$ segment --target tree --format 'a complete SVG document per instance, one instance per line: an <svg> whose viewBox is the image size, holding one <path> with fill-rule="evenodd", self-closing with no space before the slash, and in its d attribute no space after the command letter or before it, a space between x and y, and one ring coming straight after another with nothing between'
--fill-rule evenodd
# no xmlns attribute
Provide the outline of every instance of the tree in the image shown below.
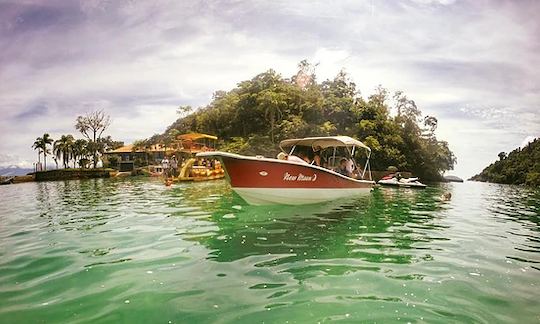
<svg viewBox="0 0 540 324"><path fill-rule="evenodd" d="M424 119L424 126L426 126L428 131L432 134L434 133L438 125L438 121L436 117L430 116L426 116Z"/></svg>
<svg viewBox="0 0 540 324"><path fill-rule="evenodd" d="M393 97L395 104L395 108L397 112L397 118L401 120L402 119L411 121L416 123L421 113L416 104L414 100L409 99L402 91L396 91Z"/></svg>
<svg viewBox="0 0 540 324"><path fill-rule="evenodd" d="M540 139L536 139L523 148L518 148L509 153L501 152L498 155L499 159L487 167L480 173L472 177L471 180L511 184L523 184L540 187Z"/></svg>
<svg viewBox="0 0 540 324"><path fill-rule="evenodd" d="M88 142L86 140L82 139L78 139L73 143L72 150L72 155L74 162L74 167L75 169L77 163L82 167L84 166L79 162L86 157L88 153L87 146Z"/></svg>
<svg viewBox="0 0 540 324"><path fill-rule="evenodd" d="M271 138L272 142L275 142L274 138L274 133L275 123L282 118L282 109L286 103L285 100L284 94L276 91L278 89L265 89L259 93L257 97L257 101L264 110L264 117L269 121L271 130Z"/></svg>
<svg viewBox="0 0 540 324"><path fill-rule="evenodd" d="M40 151L37 151L43 153L44 159L44 171L46 171L46 158L49 153L50 155L50 151L47 147L47 146L52 144L53 140L48 133L44 133L43 137L38 137L34 143L33 146L34 149L38 149Z"/></svg>
<svg viewBox="0 0 540 324"><path fill-rule="evenodd" d="M99 145L97 144L101 137L102 133L111 125L110 116L106 115L103 110L97 110L92 112L88 113L84 116L78 116L76 122L75 128L81 132L83 136L87 138L89 142L88 148L93 158L93 163L94 169L97 165L97 155L99 151Z"/></svg>
<svg viewBox="0 0 540 324"><path fill-rule="evenodd" d="M180 135L180 131L176 129L171 129L165 134L164 135L164 139L163 137L162 142L164 146L164 154L167 155L167 148L170 148L172 145L172 143L177 142L177 136Z"/></svg>
<svg viewBox="0 0 540 324"><path fill-rule="evenodd" d="M184 117L188 115L193 112L193 108L189 105L180 105L177 110L177 114L178 114L182 117Z"/></svg>
<svg viewBox="0 0 540 324"><path fill-rule="evenodd" d="M117 149L123 146L124 146L124 142L120 141L114 141L110 135L109 136L103 137L98 140L99 146L100 148L99 153L103 153L108 151Z"/></svg>
<svg viewBox="0 0 540 324"><path fill-rule="evenodd" d="M335 125L337 129L339 129L341 134L346 135L352 135L357 117L355 113L358 93L356 89L356 85L345 71L341 70L333 79L322 82L321 89L324 100L323 107L323 118Z"/></svg>
<svg viewBox="0 0 540 324"><path fill-rule="evenodd" d="M40 158L42 150L43 149L42 146L41 138L39 136L33 144L32 147L34 150L38 150L38 163L40 163Z"/></svg>
<svg viewBox="0 0 540 324"><path fill-rule="evenodd" d="M316 68L320 63L312 64L308 62L308 61L304 59L297 65L298 71L296 75L292 77L292 82L294 83L303 90L304 90L309 86L315 83L315 72Z"/></svg>
<svg viewBox="0 0 540 324"><path fill-rule="evenodd" d="M69 160L72 158L73 154L72 155L73 150L74 138L72 135L62 135L60 139L55 141L53 147L53 152L57 159L62 159L63 167L67 169Z"/></svg>

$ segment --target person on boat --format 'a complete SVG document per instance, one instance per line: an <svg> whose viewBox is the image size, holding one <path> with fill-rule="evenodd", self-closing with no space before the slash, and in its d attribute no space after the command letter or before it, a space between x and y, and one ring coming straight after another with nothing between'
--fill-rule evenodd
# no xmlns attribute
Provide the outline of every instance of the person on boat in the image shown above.
<svg viewBox="0 0 540 324"><path fill-rule="evenodd" d="M346 167L347 171L349 174L349 176L353 174L354 172L354 163L352 159L350 158L348 159L346 159Z"/></svg>
<svg viewBox="0 0 540 324"><path fill-rule="evenodd" d="M177 176L178 166L178 160L177 160L175 155L172 155L170 162L171 174L174 178L175 177Z"/></svg>
<svg viewBox="0 0 540 324"><path fill-rule="evenodd" d="M308 156L305 152L302 151L298 153L298 157L305 162L309 164L313 163L312 162Z"/></svg>
<svg viewBox="0 0 540 324"><path fill-rule="evenodd" d="M313 160L312 164L319 166L323 166L323 164L320 153L322 149L321 146L315 146L313 149Z"/></svg>
<svg viewBox="0 0 540 324"><path fill-rule="evenodd" d="M299 157L294 155L289 155L283 152L280 152L277 156L278 159L281 160L285 160L294 162L307 164L307 162Z"/></svg>
<svg viewBox="0 0 540 324"><path fill-rule="evenodd" d="M340 164L337 170L335 171L341 174L349 177L351 176L351 172L349 172L348 167L347 159L346 158L342 158L340 161Z"/></svg>
<svg viewBox="0 0 540 324"><path fill-rule="evenodd" d="M168 156L164 156L164 157L161 162L163 171L163 176L166 178L170 177L169 176L169 171L170 163L167 157Z"/></svg>

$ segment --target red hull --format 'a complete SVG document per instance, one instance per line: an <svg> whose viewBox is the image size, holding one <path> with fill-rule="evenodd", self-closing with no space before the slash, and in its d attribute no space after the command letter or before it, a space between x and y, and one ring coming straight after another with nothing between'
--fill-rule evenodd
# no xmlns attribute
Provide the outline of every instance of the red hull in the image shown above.
<svg viewBox="0 0 540 324"><path fill-rule="evenodd" d="M228 180L234 191L250 204L260 205L267 204L306 204L323 202L346 197L354 197L369 191L375 183L372 181L352 179L327 169L311 165L273 159L250 157L220 152L207 152L197 154L201 157L215 157L221 160Z"/></svg>
<svg viewBox="0 0 540 324"><path fill-rule="evenodd" d="M308 164L301 164L269 159L242 159L224 156L221 157L227 173L230 179L231 186L237 188L325 188L329 189L340 188L365 188L373 186L371 181L361 181L346 177L329 170Z"/></svg>

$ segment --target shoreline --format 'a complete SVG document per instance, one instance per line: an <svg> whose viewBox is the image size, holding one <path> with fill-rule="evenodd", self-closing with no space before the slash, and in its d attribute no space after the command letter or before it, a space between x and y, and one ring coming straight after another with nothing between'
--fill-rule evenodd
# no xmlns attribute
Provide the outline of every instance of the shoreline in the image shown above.
<svg viewBox="0 0 540 324"><path fill-rule="evenodd" d="M2 181L8 181L4 184L13 184L29 182L54 181L100 178L109 178L114 176L118 171L114 169L106 168L102 168L98 169L58 169L28 173L27 175L13 176L1 176Z"/></svg>

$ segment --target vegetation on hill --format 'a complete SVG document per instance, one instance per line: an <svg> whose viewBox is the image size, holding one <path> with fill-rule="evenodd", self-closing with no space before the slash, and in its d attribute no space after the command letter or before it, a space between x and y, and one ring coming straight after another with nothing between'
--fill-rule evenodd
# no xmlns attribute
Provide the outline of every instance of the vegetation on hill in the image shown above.
<svg viewBox="0 0 540 324"><path fill-rule="evenodd" d="M469 180L509 184L524 184L532 186L540 186L540 139L536 139L523 148L516 149L508 154L502 152L498 154L499 160L491 164L487 167L479 174L474 176Z"/></svg>
<svg viewBox="0 0 540 324"><path fill-rule="evenodd" d="M317 83L313 65L302 60L297 74L290 79L284 78L273 70L269 70L256 76L250 80L242 81L231 91L217 91L208 105L195 110L188 106L179 107L180 118L170 125L164 134L156 135L144 142L151 144L165 141L175 134L195 131L217 135L222 141L221 150L245 154L261 154L267 156L276 156L279 141L289 138L315 136L346 135L360 139L372 149L372 169L384 170L389 166L395 166L403 171L409 171L425 179L437 180L444 171L453 169L456 160L446 141L439 141L435 135L438 121L435 117L422 115L415 102L399 91L391 96L385 88L378 87L373 94L365 98L360 95L355 84L344 71L339 72L334 79Z"/></svg>

